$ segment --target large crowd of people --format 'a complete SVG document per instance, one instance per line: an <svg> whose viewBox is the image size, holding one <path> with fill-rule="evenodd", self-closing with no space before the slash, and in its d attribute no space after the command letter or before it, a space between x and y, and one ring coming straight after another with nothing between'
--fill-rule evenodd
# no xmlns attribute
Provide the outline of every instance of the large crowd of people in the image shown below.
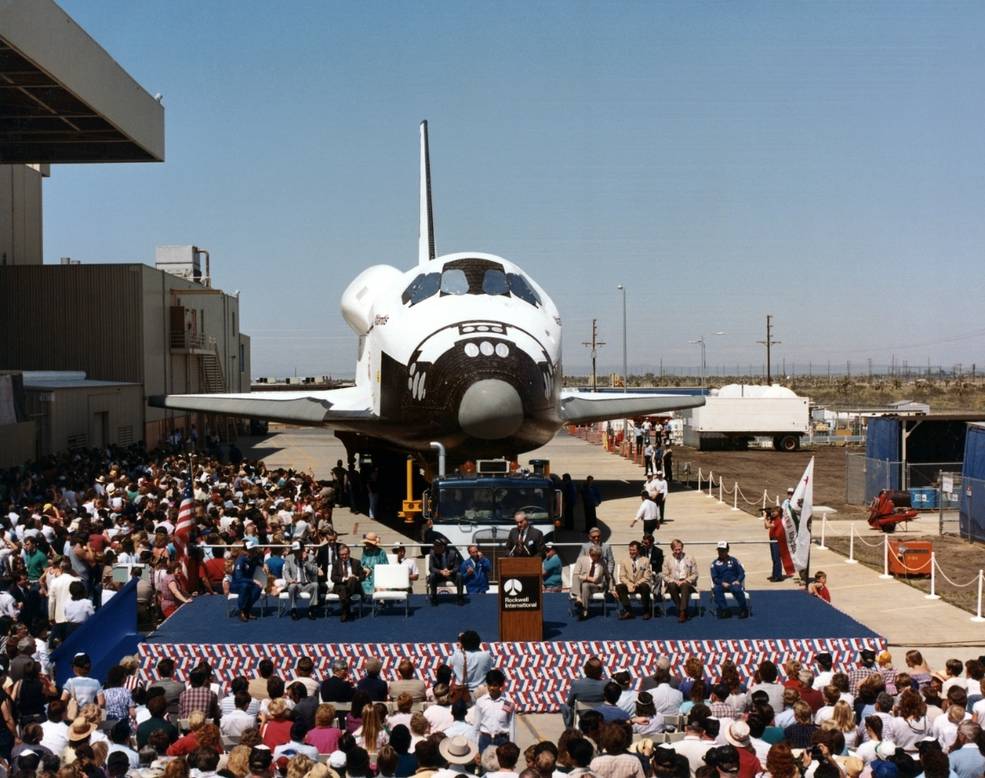
<svg viewBox="0 0 985 778"><path fill-rule="evenodd" d="M566 728L558 739L540 741L522 753L517 745L515 691L528 680L497 669L475 631L461 633L457 650L437 667L418 667L412 655L389 667L372 657L355 667L340 659L321 669L307 656L282 666L261 659L254 675L219 683L205 661L180 678L169 658L148 669L129 656L96 679L88 655L75 655L68 681L56 684L49 654L126 582L113 573L126 568L137 580L138 601L146 611L163 618L194 597L230 592L239 598L240 619L251 619L254 600L265 585L288 590L295 617L312 616L327 589L340 595L344 620L351 600L372 591L373 567L388 560L378 535L366 532L358 560L335 532L331 515L356 480L340 461L330 481L249 461L224 462L176 442L175 449L151 456L136 448L106 452L73 452L0 474L0 572L0 767L19 778L272 777L276 771L291 778L488 775L492 778L792 778L796 776L886 778L980 778L985 770L984 658L950 661L936 673L913 651L897 670L890 655L865 652L847 669L821 653L809 665L761 663L753 677L744 679L733 664L709 666L692 656L679 668L662 658L646 677L636 678L596 657L573 679L561 712ZM646 618L659 581L685 617L697 570L676 541L665 559L650 532L618 561L596 528L590 528L571 590L580 607L607 575L625 618L638 595ZM479 591L488 579L488 561L471 548L469 556L428 568L453 578L459 590ZM545 583L561 574L554 550L519 521L510 541L517 553L544 553ZM723 544L711 576L716 597L729 591L740 606L742 570ZM399 544L390 551L418 579L417 564ZM192 531L179 540L175 530L190 521ZM661 521L651 510L642 521Z"/></svg>

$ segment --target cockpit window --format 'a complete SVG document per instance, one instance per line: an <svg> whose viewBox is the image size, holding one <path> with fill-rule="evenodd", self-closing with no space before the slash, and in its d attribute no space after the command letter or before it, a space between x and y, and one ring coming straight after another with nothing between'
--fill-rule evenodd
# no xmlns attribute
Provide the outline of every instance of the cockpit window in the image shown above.
<svg viewBox="0 0 985 778"><path fill-rule="evenodd" d="M436 272L434 273L420 274L410 283L402 295L402 301L405 305L409 302L412 306L436 294L439 290L442 275Z"/></svg>
<svg viewBox="0 0 985 778"><path fill-rule="evenodd" d="M513 295L527 302L532 305L539 307L541 303L540 297L523 276L515 273L510 273L508 276L510 290Z"/></svg>
<svg viewBox="0 0 985 778"><path fill-rule="evenodd" d="M490 269L485 272L483 279L482 288L483 293L489 295L509 295L509 287L506 275L502 270L494 269Z"/></svg>
<svg viewBox="0 0 985 778"><path fill-rule="evenodd" d="M466 274L461 269L453 268L444 270L441 276L441 293L445 295L463 295L469 293L469 283Z"/></svg>

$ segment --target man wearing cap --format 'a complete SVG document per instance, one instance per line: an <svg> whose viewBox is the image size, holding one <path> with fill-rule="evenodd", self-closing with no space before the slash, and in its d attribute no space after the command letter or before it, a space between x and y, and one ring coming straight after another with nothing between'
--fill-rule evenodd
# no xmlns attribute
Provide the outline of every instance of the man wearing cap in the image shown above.
<svg viewBox="0 0 985 778"><path fill-rule="evenodd" d="M306 606L308 619L315 619L314 609L318 603L318 566L313 560L304 558L304 550L300 542L294 541L291 546L291 554L284 561L282 573L291 603L291 617L294 621L299 619L298 604L299 599ZM308 594L309 598L303 598L301 594Z"/></svg>
<svg viewBox="0 0 985 778"><path fill-rule="evenodd" d="M634 618L629 598L629 594L640 594L642 609L642 618L646 620L650 619L652 614L651 604L652 572L649 561L642 558L640 554L640 542L632 541L628 547L628 556L621 561L619 567L618 581L615 588L621 608L619 619L623 620Z"/></svg>
<svg viewBox="0 0 985 778"><path fill-rule="evenodd" d="M230 591L238 595L238 600L237 604L240 620L245 622L252 618L251 612L254 604L258 601L261 595L261 588L254 579L254 574L261 563L260 550L256 545L243 551L237 558L233 568L230 586Z"/></svg>
<svg viewBox="0 0 985 778"><path fill-rule="evenodd" d="M464 604L462 575L460 570L462 562L459 552L453 547L449 547L443 539L436 538L433 543L431 552L428 557L428 570L427 589L433 606L438 605L437 591L440 584L447 582L455 583L458 605Z"/></svg>
<svg viewBox="0 0 985 778"><path fill-rule="evenodd" d="M401 542L395 542L392 547L392 552L396 557L397 564L407 568L409 582L413 583L419 579L419 570L417 564L416 559L407 557L406 547ZM412 587L409 587L408 591L412 591Z"/></svg>
<svg viewBox="0 0 985 778"><path fill-rule="evenodd" d="M851 694L857 695L860 684L865 680L872 675L880 675L880 671L876 665L876 652L870 649L863 649L860 653L860 666L852 669L848 672L848 676Z"/></svg>
<svg viewBox="0 0 985 778"><path fill-rule="evenodd" d="M545 592L562 592L562 574L563 566L552 541L545 544L545 556L542 566L543 587Z"/></svg>
<svg viewBox="0 0 985 778"><path fill-rule="evenodd" d="M483 594L487 592L489 587L489 578L491 570L491 564L488 558L485 558L478 546L471 543L468 547L468 558L463 561L460 567L460 571L466 591L470 594Z"/></svg>
<svg viewBox="0 0 985 778"><path fill-rule="evenodd" d="M717 610L718 618L729 618L731 614L726 603L725 593L729 592L734 596L739 609L739 618L743 619L749 616L745 596L743 591L745 572L740 562L729 554L729 544L725 541L718 541L717 546L718 557L711 565L712 590Z"/></svg>

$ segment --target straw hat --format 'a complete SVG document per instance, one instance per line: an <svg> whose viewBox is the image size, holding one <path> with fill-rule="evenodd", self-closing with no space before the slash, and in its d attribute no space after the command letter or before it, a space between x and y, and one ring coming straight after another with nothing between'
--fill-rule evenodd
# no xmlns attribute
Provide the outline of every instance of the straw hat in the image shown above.
<svg viewBox="0 0 985 778"><path fill-rule="evenodd" d="M373 532L369 532L364 534L362 540L364 545L371 545L376 547L380 546L381 538L377 533Z"/></svg>
<svg viewBox="0 0 985 778"><path fill-rule="evenodd" d="M450 738L444 738L439 744L439 751L446 761L451 764L468 764L473 762L478 752L477 746L463 736L455 736Z"/></svg>
<svg viewBox="0 0 985 778"><path fill-rule="evenodd" d="M748 724L744 721L733 721L727 729L725 733L725 738L729 743L738 748L748 748L750 745L750 729Z"/></svg>
<svg viewBox="0 0 985 778"><path fill-rule="evenodd" d="M90 723L86 718L79 716L72 723L68 731L67 737L70 742L77 742L87 739L95 729L95 725Z"/></svg>

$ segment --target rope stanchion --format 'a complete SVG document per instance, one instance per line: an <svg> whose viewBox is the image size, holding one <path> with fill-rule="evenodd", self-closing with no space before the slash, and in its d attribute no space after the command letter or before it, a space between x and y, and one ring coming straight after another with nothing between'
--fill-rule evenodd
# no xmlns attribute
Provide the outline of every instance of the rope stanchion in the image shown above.
<svg viewBox="0 0 985 778"><path fill-rule="evenodd" d="M720 475L718 486L718 500L719 504L723 504L723 484L724 480Z"/></svg>
<svg viewBox="0 0 985 778"><path fill-rule="evenodd" d="M844 562L847 564L858 564L858 560L854 559L855 532L854 527L854 521L850 526L849 558Z"/></svg>
<svg viewBox="0 0 985 778"><path fill-rule="evenodd" d="M739 487L737 480L734 484L733 498L733 502L732 511L739 511L738 505Z"/></svg>
<svg viewBox="0 0 985 778"><path fill-rule="evenodd" d="M939 595L936 594L936 552L932 551L930 563L931 567L930 580L930 594L925 595L925 599L933 600L937 600L941 599Z"/></svg>
<svg viewBox="0 0 985 778"><path fill-rule="evenodd" d="M768 494L766 489L764 489L762 503L762 509L766 510L765 509L767 504L768 497Z"/></svg>
<svg viewBox="0 0 985 778"><path fill-rule="evenodd" d="M774 507L780 507L780 502L779 495L776 495L774 503Z"/></svg>
<svg viewBox="0 0 985 778"><path fill-rule="evenodd" d="M827 546L825 544L825 540L827 520L827 512L822 512L822 520L821 529L820 542L818 546L819 549L827 550Z"/></svg>
<svg viewBox="0 0 985 778"><path fill-rule="evenodd" d="M884 534L883 539L883 572L879 577L884 580L891 579L894 577L889 572L889 551L888 534Z"/></svg>
<svg viewBox="0 0 985 778"><path fill-rule="evenodd" d="M983 580L985 580L985 573L980 569L978 577L977 608L976 616L970 618L970 621L978 623L985 622L985 617L983 617Z"/></svg>
<svg viewBox="0 0 985 778"><path fill-rule="evenodd" d="M714 483L713 471L709 472L708 490L707 497L713 497L712 490Z"/></svg>
<svg viewBox="0 0 985 778"><path fill-rule="evenodd" d="M697 476L697 490L699 493L702 492L702 482L703 474L701 468L699 468Z"/></svg>

